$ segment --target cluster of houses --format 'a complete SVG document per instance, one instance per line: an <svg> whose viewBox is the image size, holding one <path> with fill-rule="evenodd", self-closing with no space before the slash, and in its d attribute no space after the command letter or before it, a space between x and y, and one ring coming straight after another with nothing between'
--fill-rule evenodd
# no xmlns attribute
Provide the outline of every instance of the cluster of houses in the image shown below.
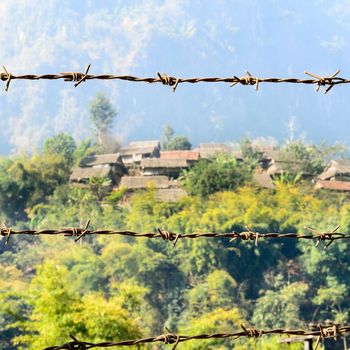
<svg viewBox="0 0 350 350"><path fill-rule="evenodd" d="M108 185L115 190L124 188L126 199L135 191L145 189L151 186L155 189L156 198L162 201L175 201L187 195L185 190L180 185L179 178L183 171L190 168L201 159L210 159L221 153L232 154L238 162L242 162L243 158L241 152L234 152L228 145L212 143L206 144L200 144L198 148L188 151L162 151L160 141L137 141L129 143L128 147L120 149L119 153L95 155L84 158L78 167L74 168L70 177L71 182L80 186L86 186L92 178L106 178ZM285 172L298 166L297 161L283 158L278 150L261 150L261 159L253 177L254 181L258 186L271 189L275 188L273 179ZM315 181L315 188L339 191L350 191L350 160L332 160L324 171Z"/></svg>

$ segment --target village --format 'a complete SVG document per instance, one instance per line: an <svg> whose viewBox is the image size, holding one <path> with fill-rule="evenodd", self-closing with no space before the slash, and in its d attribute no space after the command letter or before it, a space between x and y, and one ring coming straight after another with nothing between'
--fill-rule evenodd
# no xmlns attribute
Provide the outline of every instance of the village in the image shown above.
<svg viewBox="0 0 350 350"><path fill-rule="evenodd" d="M204 159L210 161L220 154L229 155L235 158L237 164L244 163L244 158L241 151L233 150L229 144L211 143L204 143L191 150L161 150L161 141L152 140L148 141L131 141L128 146L120 149L118 153L93 155L85 158L71 171L70 182L77 186L86 187L90 178L105 178L107 187L114 191L125 189L124 199L127 200L134 191L148 189L151 185L155 190L156 198L160 201L169 202L176 201L183 197L187 196L186 190L181 185L181 174L192 167L200 160ZM281 151L274 147L262 147L254 149L259 156L253 175L253 183L258 187L274 190L275 186L274 180L279 179L284 173L293 170L298 171L299 161L284 157ZM300 177L313 185L315 190L325 190L341 192L350 192L350 159L333 159L327 164L322 173L315 176L304 171L300 171Z"/></svg>

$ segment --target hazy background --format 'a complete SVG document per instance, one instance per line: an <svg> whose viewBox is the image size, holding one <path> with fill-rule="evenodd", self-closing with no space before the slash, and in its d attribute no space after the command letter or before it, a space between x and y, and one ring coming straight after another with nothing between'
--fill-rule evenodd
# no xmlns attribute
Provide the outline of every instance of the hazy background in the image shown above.
<svg viewBox="0 0 350 350"><path fill-rule="evenodd" d="M350 1L242 0L213 1L151 0L136 1L0 0L0 63L13 73L58 73L64 71L84 71L88 63L92 64L91 73L133 74L139 76L156 76L157 71L179 76L244 76L246 68L255 76L288 76L303 77L304 70L321 75L333 74L339 68L342 76L350 77L349 55ZM296 124L298 134L311 141L347 141L350 128L348 121L348 97L350 86L338 86L328 94L316 93L312 86L286 85L261 85L257 93L253 87L237 86L231 89L225 84L180 85L174 94L170 88L160 84L150 85L125 82L86 82L77 88L71 83L47 81L36 82L12 81L9 92L0 91L0 153L35 150L47 136L63 131L71 132L77 139L89 135L87 103L102 89L119 111L114 130L126 140L159 138L164 124L171 124L178 133L188 136L193 143L212 141L234 141L243 137L272 136L281 141L287 136L287 125L290 120Z"/></svg>

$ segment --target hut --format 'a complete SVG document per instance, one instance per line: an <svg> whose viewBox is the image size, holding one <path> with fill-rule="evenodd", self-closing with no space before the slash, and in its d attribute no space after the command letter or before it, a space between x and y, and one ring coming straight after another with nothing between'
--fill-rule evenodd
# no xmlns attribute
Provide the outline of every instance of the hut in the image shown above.
<svg viewBox="0 0 350 350"><path fill-rule="evenodd" d="M123 162L127 168L131 168L139 166L142 159L148 158L159 157L160 151L160 141L135 141L129 143L128 147L120 149L120 152Z"/></svg>
<svg viewBox="0 0 350 350"><path fill-rule="evenodd" d="M317 177L321 180L334 181L334 180L339 181L350 181L350 160L348 159L344 159L340 160L331 160L326 167L323 172Z"/></svg>
<svg viewBox="0 0 350 350"><path fill-rule="evenodd" d="M150 158L141 160L141 171L144 176L153 176L164 175L174 179L178 178L182 171L189 168L192 164L185 159L175 159Z"/></svg>
<svg viewBox="0 0 350 350"><path fill-rule="evenodd" d="M350 181L346 181L328 180L317 180L315 184L314 188L318 190L320 189L327 190L342 192L350 192Z"/></svg>
<svg viewBox="0 0 350 350"><path fill-rule="evenodd" d="M118 152L114 154L91 155L83 159L77 167L73 168L72 174L70 176L70 181L73 183L88 183L90 178L99 178L104 177L109 181L111 185L116 185L119 183L122 176L128 172L124 165L121 156Z"/></svg>
<svg viewBox="0 0 350 350"><path fill-rule="evenodd" d="M161 151L160 154L160 159L167 159L186 160L190 165L194 164L200 159L200 155L199 152L195 151L181 150L176 150L174 151Z"/></svg>
<svg viewBox="0 0 350 350"><path fill-rule="evenodd" d="M253 182L259 187L269 189L275 189L276 187L270 175L264 170L260 168L258 168L254 171L253 176Z"/></svg>
<svg viewBox="0 0 350 350"><path fill-rule="evenodd" d="M126 191L132 191L141 189L145 189L151 186L154 186L154 188L161 189L166 189L170 188L171 184L167 176L124 176L121 180L119 186L119 188L124 188L128 190Z"/></svg>
<svg viewBox="0 0 350 350"><path fill-rule="evenodd" d="M183 189L178 187L177 181L172 181L166 176L124 176L121 180L119 187L119 189L124 188L126 191L124 196L124 200L127 201L134 192L139 190L143 190L151 187L155 189L155 197L158 201L167 202L173 202L178 200L183 197L187 196L187 192Z"/></svg>
<svg viewBox="0 0 350 350"><path fill-rule="evenodd" d="M227 145L226 144L214 143L201 143L198 148L194 149L194 151L198 152L201 158L207 159L214 158L219 154L229 154L232 152L231 148Z"/></svg>
<svg viewBox="0 0 350 350"><path fill-rule="evenodd" d="M292 173L296 174L300 173L302 178L307 178L312 175L302 170L302 163L300 160L290 157L283 152L276 150L278 151L270 151L263 154L261 161L261 167L266 170L267 174L274 178L278 177L285 173Z"/></svg>

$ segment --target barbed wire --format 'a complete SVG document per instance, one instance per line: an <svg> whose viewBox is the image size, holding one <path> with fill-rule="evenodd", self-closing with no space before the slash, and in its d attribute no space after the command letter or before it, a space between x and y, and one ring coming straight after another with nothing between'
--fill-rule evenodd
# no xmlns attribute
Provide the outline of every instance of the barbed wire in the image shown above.
<svg viewBox="0 0 350 350"><path fill-rule="evenodd" d="M142 82L151 84L158 83L165 85L171 86L174 92L175 92L179 84L187 83L191 84L202 83L228 83L232 87L238 84L243 85L255 86L257 91L261 83L266 83L279 84L284 83L299 84L316 85L316 91L319 91L321 87L325 87L325 94L331 90L334 86L344 84L350 84L350 79L339 77L340 70L337 70L333 75L327 76L322 76L304 71L305 74L312 77L307 79L295 78L280 78L276 77L262 78L253 75L246 71L246 75L242 77L234 76L224 78L216 77L205 77L183 78L171 76L164 73L157 73L157 77L138 77L127 75L99 74L98 75L88 74L91 67L90 63L84 72L64 72L57 74L45 74L41 75L31 74L16 75L10 72L3 66L4 73L0 73L0 80L5 82L5 91L9 90L10 83L14 80L63 80L67 82L75 82L75 88L83 82L90 80L120 80L132 82Z"/></svg>
<svg viewBox="0 0 350 350"><path fill-rule="evenodd" d="M54 236L55 235L61 235L70 237L74 237L76 242L83 237L91 235L114 235L127 236L137 238L160 238L172 242L175 246L179 239L215 238L230 238L230 242L237 240L248 241L254 241L257 246L260 239L288 239L311 240L316 241L316 246L319 246L320 242L324 242L324 249L328 248L334 241L350 239L350 233L345 233L337 232L341 225L338 225L332 230L328 232L321 232L306 226L304 227L309 233L304 234L294 233L261 233L254 231L247 227L247 231L224 233L191 233L185 234L172 232L164 230L158 227L156 232L135 232L126 230L120 231L106 229L90 230L89 227L91 220L88 221L84 228L74 227L59 229L35 230L15 230L8 227L3 223L0 228L0 236L5 237L5 244L9 244L9 240L12 235L29 235L33 236L44 235Z"/></svg>
<svg viewBox="0 0 350 350"><path fill-rule="evenodd" d="M117 341L110 341L95 343L79 341L78 339L71 335L72 341L61 345L48 347L43 350L85 350L99 347L104 348L120 346L131 346L141 344L161 342L165 344L173 344L172 350L175 350L179 343L194 340L221 339L229 339L236 340L243 337L254 338L258 338L264 335L278 334L281 335L312 336L317 337L316 350L319 344L321 339L330 338L337 340L337 337L345 335L350 332L350 326L344 326L334 325L327 327L325 327L319 324L318 329L313 331L305 330L272 329L271 330L255 329L241 325L242 331L231 333L218 333L210 334L188 335L178 335L167 329L167 333L158 336L131 340Z"/></svg>

